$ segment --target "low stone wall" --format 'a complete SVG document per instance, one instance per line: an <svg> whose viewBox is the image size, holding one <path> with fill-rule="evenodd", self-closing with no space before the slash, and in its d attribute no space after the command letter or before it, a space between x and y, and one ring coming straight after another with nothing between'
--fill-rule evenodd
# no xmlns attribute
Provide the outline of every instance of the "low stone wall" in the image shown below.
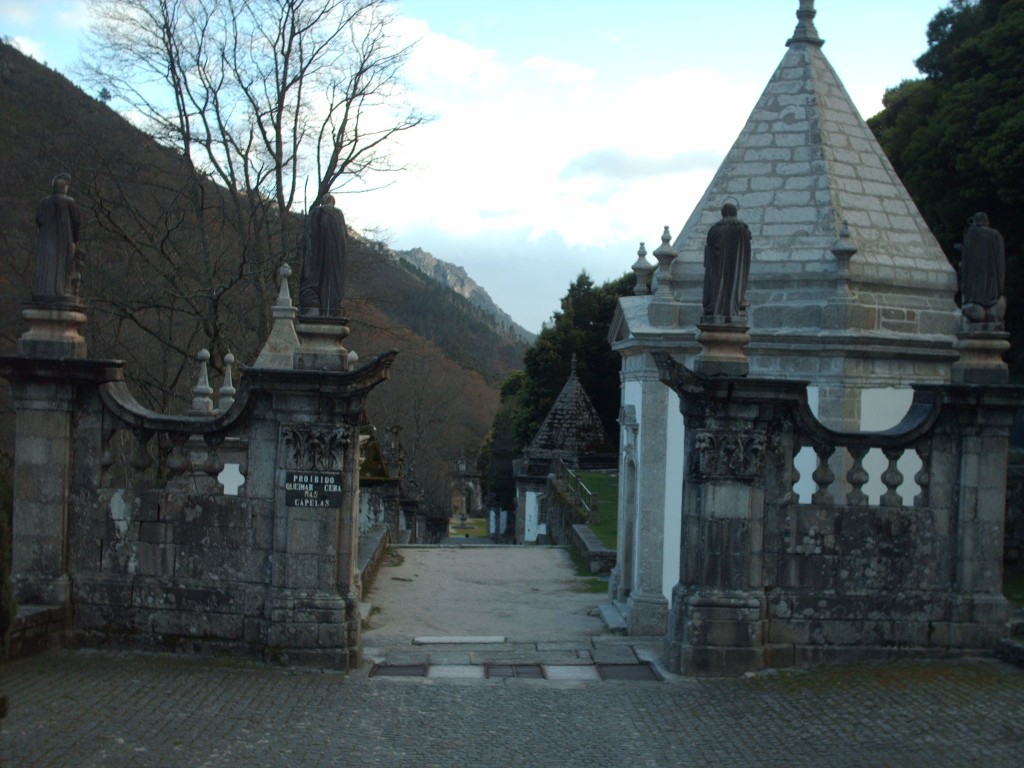
<svg viewBox="0 0 1024 768"><path fill-rule="evenodd" d="M9 639L10 643L7 658L18 658L62 646L69 633L71 624L71 613L69 607L55 606L20 606Z"/></svg>
<svg viewBox="0 0 1024 768"><path fill-rule="evenodd" d="M392 542L390 531L388 527L380 527L360 534L357 568L360 574L362 597L364 599L375 578L386 553Z"/></svg>
<svg viewBox="0 0 1024 768"><path fill-rule="evenodd" d="M588 525L576 524L571 527L570 544L580 555L592 574L609 574L614 567L616 562L616 550L607 548Z"/></svg>
<svg viewBox="0 0 1024 768"><path fill-rule="evenodd" d="M70 572L75 588L73 595L75 638L86 645L128 644L190 650L198 647L236 652L248 650L288 656L296 660L343 667L349 650L346 636L356 603L338 594L334 587L336 554L323 543L336 537L336 512L328 509L279 509L271 500L211 495L190 495L161 491L134 492L124 489L102 489L77 496L71 508Z"/></svg>

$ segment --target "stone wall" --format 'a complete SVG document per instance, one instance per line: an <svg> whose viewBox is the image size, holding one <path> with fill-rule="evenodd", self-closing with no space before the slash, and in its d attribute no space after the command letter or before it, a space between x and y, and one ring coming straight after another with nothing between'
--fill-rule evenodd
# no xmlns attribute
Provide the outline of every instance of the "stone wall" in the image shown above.
<svg viewBox="0 0 1024 768"><path fill-rule="evenodd" d="M14 577L21 603L71 608L68 634L80 643L258 652L279 659L350 669L360 664L360 575L357 560L359 529L358 427L369 390L385 379L395 354L388 352L356 370L247 369L232 402L185 416L162 415L145 409L134 400L122 380L121 364L108 361L0 357L0 371L11 383L19 413L15 460ZM226 454L238 463L244 482L237 495L226 495L218 479ZM47 457L51 469L41 472L41 457Z"/></svg>
<svg viewBox="0 0 1024 768"><path fill-rule="evenodd" d="M804 384L737 377L700 377L665 356L658 357L664 379L678 393L686 425L680 579L673 592L666 649L668 667L689 674L733 674L766 667L825 660L846 660L902 653L942 654L991 651L1007 634L1008 606L1001 585L1009 430L1024 393L1016 387L959 385L917 387L911 409L901 425L880 433L846 433L826 429L810 414ZM794 457L807 447L819 458L812 476L816 489L809 503L801 503L793 490L799 478ZM863 459L871 449L881 450L888 461L879 478L886 489L876 501L863 492L870 478ZM913 479L918 491L907 497L899 461L905 452L915 452L923 464Z"/></svg>
<svg viewBox="0 0 1024 768"><path fill-rule="evenodd" d="M1024 564L1024 453L1018 451L1011 453L1011 461L1008 469L1007 486L1007 498L1004 540L1004 559L1007 565L1018 566Z"/></svg>

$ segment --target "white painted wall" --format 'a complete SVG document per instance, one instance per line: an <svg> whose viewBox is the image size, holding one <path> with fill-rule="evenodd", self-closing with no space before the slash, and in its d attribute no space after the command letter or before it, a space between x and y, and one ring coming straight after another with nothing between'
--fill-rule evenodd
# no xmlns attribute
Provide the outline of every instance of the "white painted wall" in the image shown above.
<svg viewBox="0 0 1024 768"><path fill-rule="evenodd" d="M525 493L524 516L524 542L536 542L539 531L538 521L539 519L539 493L535 491L528 491Z"/></svg>
<svg viewBox="0 0 1024 768"><path fill-rule="evenodd" d="M677 393L670 390L667 402L666 425L665 466L666 470L665 485L665 510L663 552L663 573L662 578L663 594L671 605L672 591L679 580L680 570L684 452L684 422Z"/></svg>

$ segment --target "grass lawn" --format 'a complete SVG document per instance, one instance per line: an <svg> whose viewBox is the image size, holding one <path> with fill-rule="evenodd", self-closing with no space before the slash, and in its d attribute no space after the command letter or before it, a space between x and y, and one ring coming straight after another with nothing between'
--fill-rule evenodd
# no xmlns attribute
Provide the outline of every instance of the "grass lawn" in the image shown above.
<svg viewBox="0 0 1024 768"><path fill-rule="evenodd" d="M453 537L464 537L468 534L471 537L487 537L489 534L489 518L467 518L464 523L457 518L451 519L449 523L449 535Z"/></svg>
<svg viewBox="0 0 1024 768"><path fill-rule="evenodd" d="M583 482L591 492L599 498L599 520L597 525L592 526L592 529L605 546L616 550L617 538L617 518L618 514L617 501L618 479L618 473L594 471L580 471L579 475Z"/></svg>

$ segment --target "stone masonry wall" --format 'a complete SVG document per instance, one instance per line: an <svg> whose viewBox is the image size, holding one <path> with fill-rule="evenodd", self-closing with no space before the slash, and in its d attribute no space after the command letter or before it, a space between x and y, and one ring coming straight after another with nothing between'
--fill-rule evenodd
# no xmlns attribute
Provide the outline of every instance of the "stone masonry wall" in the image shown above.
<svg viewBox="0 0 1024 768"><path fill-rule="evenodd" d="M184 495L147 491L138 495L127 489L104 489L75 498L71 511L70 570L75 587L75 626L91 642L115 641L144 636L166 647L201 639L208 643L241 645L258 643L273 552L273 503L263 500L211 495ZM295 567L289 575L291 583L315 585L315 570L321 565L315 537L315 526L309 526L312 536L308 537L308 559Z"/></svg>

